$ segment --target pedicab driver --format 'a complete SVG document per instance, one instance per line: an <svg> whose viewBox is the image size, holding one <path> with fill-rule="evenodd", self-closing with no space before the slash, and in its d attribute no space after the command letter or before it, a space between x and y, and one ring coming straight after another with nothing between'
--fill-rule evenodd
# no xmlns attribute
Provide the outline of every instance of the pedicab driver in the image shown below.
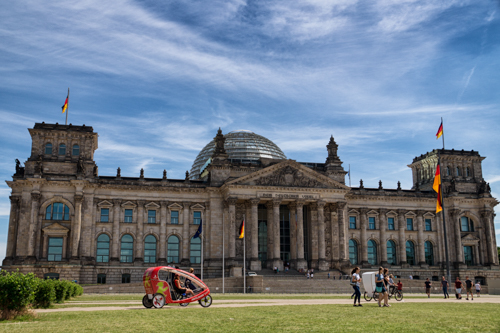
<svg viewBox="0 0 500 333"><path fill-rule="evenodd" d="M194 296L194 294L192 290L188 288L183 288L181 284L180 279L178 274L175 274L174 279L174 287L176 290L178 292L182 294L186 293L188 295Z"/></svg>

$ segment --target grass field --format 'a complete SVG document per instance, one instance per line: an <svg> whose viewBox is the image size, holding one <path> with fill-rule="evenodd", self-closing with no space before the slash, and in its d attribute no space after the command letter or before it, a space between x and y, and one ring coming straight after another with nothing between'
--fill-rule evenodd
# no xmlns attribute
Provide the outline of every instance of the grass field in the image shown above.
<svg viewBox="0 0 500 333"><path fill-rule="evenodd" d="M333 331L366 332L455 332L459 331L484 332L500 332L500 305L487 303L414 303L394 302L391 308L380 308L373 302L363 302L363 308L355 308L350 305L332 304L324 305L297 305L233 308L202 308L198 305L193 305L186 308L170 307L159 310L126 310L79 312L55 312L38 314L35 318L13 322L0 322L0 332L140 332L153 331L176 332L237 332L302 331L329 332ZM122 300L136 300L140 295L118 295L94 296L90 295L77 298L74 302L116 301L118 297ZM245 297L240 296L225 295L226 299L245 303ZM301 295L292 297L318 297ZM64 307L72 305L66 303Z"/></svg>

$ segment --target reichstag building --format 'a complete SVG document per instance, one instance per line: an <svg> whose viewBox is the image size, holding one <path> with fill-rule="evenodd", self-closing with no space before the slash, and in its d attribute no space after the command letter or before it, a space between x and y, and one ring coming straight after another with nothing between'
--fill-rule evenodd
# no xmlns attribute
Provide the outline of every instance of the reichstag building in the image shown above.
<svg viewBox="0 0 500 333"><path fill-rule="evenodd" d="M287 158L280 148L268 139L249 131L234 131L224 135L220 129L212 141L202 149L184 179L169 179L165 171L157 178L145 177L142 169L138 177L123 177L119 168L116 175L100 175L93 155L98 146L98 134L89 126L37 123L29 130L32 140L31 154L23 165L17 162L15 175L7 183L12 190L7 249L2 269L35 273L39 276L76 280L81 283L115 283L140 282L146 266L176 265L182 268L194 267L199 274L201 262L201 239L193 237L203 220L204 277L217 277L241 274L245 240L247 268L254 271L287 265L292 269L339 270L346 273L356 264L367 270L381 265L390 267L393 273L405 276L441 276L446 268L442 213L435 214L436 193L431 190L439 151L435 150L414 158L408 166L412 170L413 184L412 189L392 188L364 188L362 181L355 187L345 186L346 173L333 137L326 139L325 162L298 162ZM445 198L447 237L452 276L465 274L486 280L500 275L494 224L494 206L499 202L491 196L489 185L483 180L482 157L477 151L440 150ZM245 218L245 239L239 239L239 226ZM221 266L224 252L225 267Z"/></svg>

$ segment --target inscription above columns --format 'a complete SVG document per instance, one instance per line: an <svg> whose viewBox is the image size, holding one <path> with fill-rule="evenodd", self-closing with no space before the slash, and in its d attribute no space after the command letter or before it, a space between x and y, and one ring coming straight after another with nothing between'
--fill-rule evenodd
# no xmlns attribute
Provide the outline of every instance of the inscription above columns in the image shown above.
<svg viewBox="0 0 500 333"><path fill-rule="evenodd" d="M292 199L297 200L295 199L300 199L313 200L318 199L321 197L317 194L305 194L285 193L267 193L259 192L261 193L257 193L257 197L262 198L267 198L288 199Z"/></svg>

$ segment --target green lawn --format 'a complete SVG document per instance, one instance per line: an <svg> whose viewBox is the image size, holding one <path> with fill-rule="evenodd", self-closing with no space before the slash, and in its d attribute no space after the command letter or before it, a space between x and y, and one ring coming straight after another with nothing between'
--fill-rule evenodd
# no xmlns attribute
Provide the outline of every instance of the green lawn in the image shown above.
<svg viewBox="0 0 500 333"><path fill-rule="evenodd" d="M500 332L499 304L475 303L395 303L389 308L379 308L374 302L367 303L361 308L355 308L349 305L301 305L234 308L202 308L198 306L188 307L184 309L176 308L112 311L74 312L58 312L41 314L31 321L11 322L0 322L0 332L142 332L153 331L176 332L242 332L293 331L302 332L307 331L330 332L334 331L365 332L452 332L463 331L486 332Z"/></svg>

